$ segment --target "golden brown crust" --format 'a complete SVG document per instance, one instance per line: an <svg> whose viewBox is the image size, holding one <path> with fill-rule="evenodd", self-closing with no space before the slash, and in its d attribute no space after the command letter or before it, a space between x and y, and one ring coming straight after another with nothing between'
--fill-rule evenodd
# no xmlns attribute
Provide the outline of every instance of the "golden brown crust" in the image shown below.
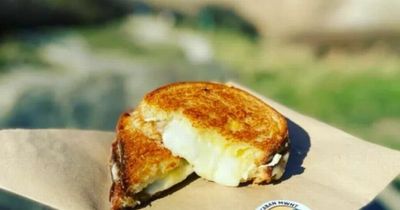
<svg viewBox="0 0 400 210"><path fill-rule="evenodd" d="M135 130L125 130L119 134L121 147L123 148L122 161L123 159L123 172L121 177L125 186L129 186L134 190L135 188L143 183L151 182L155 175L162 175L176 168L180 163L180 158L172 156L171 152L163 147L160 142L156 141L150 140L142 133Z"/></svg>
<svg viewBox="0 0 400 210"><path fill-rule="evenodd" d="M159 88L151 92L145 96L142 104L153 106L168 112L180 112L192 122L193 126L199 129L213 129L231 141L235 141L246 142L264 151L269 154L274 154L284 142L288 135L286 119L279 113L261 100L250 94L237 88L223 84L204 82L183 82L179 83L173 83Z"/></svg>
<svg viewBox="0 0 400 210"><path fill-rule="evenodd" d="M161 176L178 167L181 163L181 159L172 155L172 153L163 146L160 141L156 141L147 137L139 130L133 127L132 122L133 124L134 119L130 113L123 113L120 118L117 125L117 136L112 145L112 149L111 164L116 164L118 171L118 181L113 176L113 184L110 191L110 200L112 204L112 209L119 209L123 207L125 201L131 199L132 201L136 201L135 194L139 192L149 184Z"/></svg>

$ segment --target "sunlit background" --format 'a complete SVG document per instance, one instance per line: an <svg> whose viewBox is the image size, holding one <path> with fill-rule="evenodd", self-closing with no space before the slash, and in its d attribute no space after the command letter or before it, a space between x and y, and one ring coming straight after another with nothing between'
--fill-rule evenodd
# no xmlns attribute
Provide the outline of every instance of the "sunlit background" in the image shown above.
<svg viewBox="0 0 400 210"><path fill-rule="evenodd" d="M122 0L6 0L0 3L0 128L71 128L105 130L113 130L118 116L123 111L135 106L145 93L165 83L186 80L236 81L295 110L318 119L374 143L400 151L400 0L336 0L330 1L314 0L292 1L253 0L245 1L211 0L158 0L144 1ZM372 205L374 209L393 209L400 204L384 197ZM17 204L10 202L9 195L1 195L0 207L9 208ZM400 192L400 185L398 181L388 190ZM28 204L24 208L40 209L45 207ZM400 198L393 193L388 197Z"/></svg>

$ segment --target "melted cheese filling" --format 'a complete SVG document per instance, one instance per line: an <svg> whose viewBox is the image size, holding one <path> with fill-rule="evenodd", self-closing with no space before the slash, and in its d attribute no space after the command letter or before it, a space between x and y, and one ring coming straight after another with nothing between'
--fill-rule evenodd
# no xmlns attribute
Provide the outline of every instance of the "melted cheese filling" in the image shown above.
<svg viewBox="0 0 400 210"><path fill-rule="evenodd" d="M262 152L243 143L234 143L226 141L224 138L215 132L205 131L200 131L194 128L188 120L178 115L173 117L166 125L162 131L162 137L165 147L171 151L174 155L179 156L185 159L192 165L194 170L199 176L223 185L230 186L238 186L240 182L248 181L256 171L257 167L255 160L262 156Z"/></svg>
<svg viewBox="0 0 400 210"><path fill-rule="evenodd" d="M147 186L144 190L144 191L150 195L163 191L171 187L176 184L181 182L189 176L193 171L192 167L185 161L185 163L181 166L171 171Z"/></svg>

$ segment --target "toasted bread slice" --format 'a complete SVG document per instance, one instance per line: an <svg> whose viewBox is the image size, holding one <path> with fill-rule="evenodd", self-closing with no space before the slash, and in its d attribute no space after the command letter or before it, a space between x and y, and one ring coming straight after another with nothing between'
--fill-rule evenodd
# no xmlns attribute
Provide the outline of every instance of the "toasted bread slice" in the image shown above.
<svg viewBox="0 0 400 210"><path fill-rule="evenodd" d="M146 130L150 136L157 138L157 134L152 134L147 125L141 123L141 117L134 112L132 114L128 113L124 113L120 118L117 127L117 137L112 146L111 168L113 183L110 193L110 198L112 205L112 209L122 209L128 207L133 207L138 204L149 199L152 196L184 180L193 170L186 161L178 157L173 156L170 151L165 148L159 140L151 138L145 135ZM136 126L143 126L140 130Z"/></svg>
<svg viewBox="0 0 400 210"><path fill-rule="evenodd" d="M157 89L146 95L138 107L138 111L145 121L161 134L161 139L165 147L171 151L174 155L182 157L190 163L197 174L206 179L228 186L237 186L240 182L267 183L282 176L289 154L289 145L287 123L285 118L279 113L261 100L242 90L223 84L204 82L186 82L170 84Z"/></svg>

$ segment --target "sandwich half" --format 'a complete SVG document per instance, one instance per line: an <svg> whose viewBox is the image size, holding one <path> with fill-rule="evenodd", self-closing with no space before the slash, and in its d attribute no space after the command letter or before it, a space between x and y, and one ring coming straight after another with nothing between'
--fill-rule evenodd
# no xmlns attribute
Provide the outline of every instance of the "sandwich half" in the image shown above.
<svg viewBox="0 0 400 210"><path fill-rule="evenodd" d="M193 168L198 175L208 180L227 186L236 186L244 182L250 182L255 184L268 183L281 177L284 171L289 155L289 139L286 119L279 113L261 100L246 92L237 88L223 84L204 82L186 82L170 84L157 89L147 94L139 105L136 111L143 119L142 123L150 130L155 130L162 145L172 153L171 157L175 156L185 159ZM176 158L176 164L182 160ZM166 150L166 154L171 155Z"/></svg>
<svg viewBox="0 0 400 210"><path fill-rule="evenodd" d="M165 190L182 181L193 172L192 168L185 160L175 156L167 149L165 148L160 140L160 135L153 132L153 127L149 124L144 122L139 114L135 112L122 114L118 122L116 131L117 135L115 140L112 145L110 166L113 183L110 192L111 208L115 210L120 209L130 208L140 204L146 201L151 197Z"/></svg>

